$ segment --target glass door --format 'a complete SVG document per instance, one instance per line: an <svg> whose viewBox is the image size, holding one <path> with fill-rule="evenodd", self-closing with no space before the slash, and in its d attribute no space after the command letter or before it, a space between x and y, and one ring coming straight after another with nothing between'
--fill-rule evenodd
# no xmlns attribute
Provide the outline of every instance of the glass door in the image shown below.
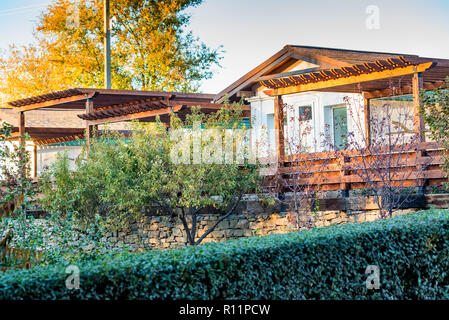
<svg viewBox="0 0 449 320"><path fill-rule="evenodd" d="M346 107L336 107L332 109L333 113L333 124L334 142L334 146L335 150L341 150L346 149L347 145L347 136L348 132L347 119L347 111Z"/></svg>

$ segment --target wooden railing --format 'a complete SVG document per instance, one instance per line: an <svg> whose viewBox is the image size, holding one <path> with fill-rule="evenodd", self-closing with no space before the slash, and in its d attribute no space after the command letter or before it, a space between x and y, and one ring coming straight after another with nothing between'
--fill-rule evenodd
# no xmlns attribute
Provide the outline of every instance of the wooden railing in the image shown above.
<svg viewBox="0 0 449 320"><path fill-rule="evenodd" d="M10 231L8 231L4 238L0 240L0 271L4 272L10 269L28 269L44 260L43 253L42 251L34 251L29 249L25 249L9 247L8 244L12 236Z"/></svg>
<svg viewBox="0 0 449 320"><path fill-rule="evenodd" d="M13 214L14 211L21 206L24 200L23 194L16 199L10 200L9 201L2 203L0 200L0 218L4 217L8 217Z"/></svg>
<svg viewBox="0 0 449 320"><path fill-rule="evenodd" d="M4 237L0 241L0 271L5 271L11 269L27 269L40 262L43 261L43 252L26 249L10 247L9 243L12 237L11 231L8 231ZM12 216L15 210L21 206L24 200L23 194L15 199L6 202L0 203L0 218Z"/></svg>
<svg viewBox="0 0 449 320"><path fill-rule="evenodd" d="M284 181L295 179L294 184L307 186L311 189L323 191L334 190L368 189L367 180L382 182L378 171L386 171L378 161L377 168L369 167L370 160L379 159L383 151L379 149L379 153L374 155L356 150L349 150L311 153L288 156L281 159L277 175L282 177ZM425 142L418 144L399 148L388 153L391 157L390 170L394 173L391 180L405 187L432 185L438 185L448 180L441 168L443 161L443 150L437 143ZM274 176L266 178L266 185L270 186L273 181ZM291 180L291 184L287 183L286 188L293 184Z"/></svg>

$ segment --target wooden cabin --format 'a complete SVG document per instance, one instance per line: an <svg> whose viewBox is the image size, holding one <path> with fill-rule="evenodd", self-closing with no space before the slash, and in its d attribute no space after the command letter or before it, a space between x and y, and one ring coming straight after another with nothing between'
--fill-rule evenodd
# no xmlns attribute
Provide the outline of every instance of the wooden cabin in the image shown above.
<svg viewBox="0 0 449 320"><path fill-rule="evenodd" d="M420 135L419 145L410 146L415 153L407 155L408 161L406 165L414 172L407 177L411 179L409 185L439 184L445 180L441 171L441 149L424 134L425 126L419 113L420 99L420 91L438 88L444 85L449 72L449 60L423 57L407 54L372 52L315 47L287 45L265 61L238 79L215 96L214 102L221 103L226 100L237 101L244 98L251 106L252 124L255 129L256 141L263 141L262 135L267 132L268 138L267 148L276 154L281 167L288 167L292 162L293 157L308 159L302 170L308 171L315 179L316 188L323 190L343 190L366 187L353 166L356 151L335 153L330 151L345 149L345 138L351 136L356 140L366 140L365 144L359 144L362 149L377 139L372 126L377 114L382 113L386 105L393 109L401 107L411 115L411 121L401 121L393 116L391 121L398 122L400 129L409 135L415 133ZM305 132L300 132L305 125L311 128ZM290 172L295 169L279 168ZM287 147L293 144L295 148Z"/></svg>

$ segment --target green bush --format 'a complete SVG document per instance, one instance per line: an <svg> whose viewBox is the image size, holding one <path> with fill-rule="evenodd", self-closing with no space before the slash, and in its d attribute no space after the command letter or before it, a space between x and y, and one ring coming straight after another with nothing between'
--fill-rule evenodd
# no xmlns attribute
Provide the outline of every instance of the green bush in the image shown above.
<svg viewBox="0 0 449 320"><path fill-rule="evenodd" d="M81 272L80 289L67 290L65 286L66 276L65 265L46 266L0 274L0 297L4 299L445 299L449 297L449 210L430 210L370 223L352 224L322 228L287 234L248 238L175 250L158 251L102 257L94 261L79 262ZM367 290L365 271L368 265L377 265L380 269L380 290Z"/></svg>
<svg viewBox="0 0 449 320"><path fill-rule="evenodd" d="M227 108L223 108L212 114L202 114L200 108L193 108L192 112L182 120L174 114L171 115L171 131L167 130L160 121L150 124L134 123L132 127L133 135L127 139L117 133L103 132L102 136L91 140L87 153L70 169L70 162L67 156L61 156L41 178L42 208L52 215L58 216L63 220L68 216L73 218L79 229L83 229L97 221L108 231L127 231L134 222L140 222L145 211L176 217L182 222L186 236L186 242L191 245L197 245L215 228L215 224L202 234L198 234L198 215L200 211L213 207L220 215L219 221L234 213L244 194L257 191L260 181L258 171L259 166L248 161L244 164L234 160L234 151L249 131L246 127L234 132L235 138L229 140L229 129L237 129L243 121L243 110L241 105L235 104ZM220 148L228 140L232 141L224 146L231 147L232 162ZM197 148L193 147L194 134L198 144ZM201 126L211 130L201 132Z"/></svg>

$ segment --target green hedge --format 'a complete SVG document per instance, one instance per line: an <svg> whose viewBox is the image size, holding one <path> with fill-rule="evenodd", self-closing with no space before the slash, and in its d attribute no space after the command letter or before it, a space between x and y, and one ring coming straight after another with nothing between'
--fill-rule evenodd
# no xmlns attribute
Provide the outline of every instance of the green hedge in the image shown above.
<svg viewBox="0 0 449 320"><path fill-rule="evenodd" d="M117 257L102 257L90 262L80 262L79 267L81 271L80 289L67 290L65 286L65 265L38 267L29 270L9 271L0 275L0 297L4 299L444 299L449 297L449 212L445 210L430 210L376 222L327 227L303 232L241 239L216 244L210 243L200 247L122 255ZM365 270L368 265L377 265L380 269L380 290L367 290Z"/></svg>

